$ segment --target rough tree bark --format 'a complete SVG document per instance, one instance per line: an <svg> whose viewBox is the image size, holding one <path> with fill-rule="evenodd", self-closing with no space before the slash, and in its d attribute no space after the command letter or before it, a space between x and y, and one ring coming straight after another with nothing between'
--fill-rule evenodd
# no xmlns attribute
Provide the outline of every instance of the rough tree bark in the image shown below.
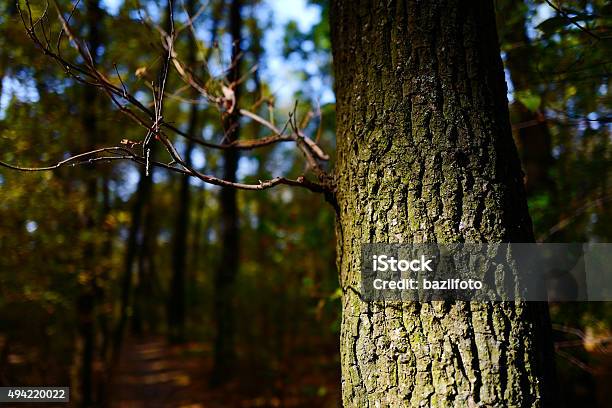
<svg viewBox="0 0 612 408"><path fill-rule="evenodd" d="M342 388L343 402L346 407L457 406L550 406L554 404L552 354L546 304L443 302L421 303L366 303L359 298L361 244L369 242L533 242L533 233L527 209L521 171L510 129L504 80L492 2L487 0L463 1L370 1L334 0L330 11L337 100L337 156L338 266L344 295L341 340Z"/></svg>
<svg viewBox="0 0 612 408"><path fill-rule="evenodd" d="M233 298L233 287L239 265L239 239L237 193L235 189L227 187L222 187L220 193L221 221L221 262L215 271L214 286L214 308L216 328L216 334L214 346L214 362L212 384L217 385L226 382L232 374L235 361L235 349L234 345L235 329ZM232 41L232 64L227 75L228 83L236 83L240 77L241 35L243 23L241 14L242 6L242 0L232 0L229 9L229 31ZM235 182L239 156L238 149L228 149L223 152L223 178L228 181ZM226 142L231 143L239 138L240 126L238 112L232 112L224 119L224 130ZM236 86L234 90L236 103L240 100L240 86Z"/></svg>

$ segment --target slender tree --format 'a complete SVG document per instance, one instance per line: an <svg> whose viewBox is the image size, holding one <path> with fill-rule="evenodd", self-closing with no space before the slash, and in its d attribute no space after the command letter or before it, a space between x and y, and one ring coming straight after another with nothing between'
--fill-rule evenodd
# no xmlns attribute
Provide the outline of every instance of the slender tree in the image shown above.
<svg viewBox="0 0 612 408"><path fill-rule="evenodd" d="M546 304L441 302L390 304L362 301L353 288L359 288L361 244L372 242L532 242L534 238L526 204L522 175L509 124L505 85L492 1L396 1L388 2L337 0L332 2L331 21L337 104L337 196L338 266L344 295L341 338L342 392L345 407L416 406L554 406L552 355Z"/></svg>
<svg viewBox="0 0 612 408"><path fill-rule="evenodd" d="M204 214L207 195L204 184L200 184L197 194L198 199L195 211L196 217L193 227L193 235L191 255L191 264L195 269L198 266L204 247L201 243L202 241L206 242L204 235L207 230L204 222ZM211 36L210 44L204 56L205 65L208 65L215 49L219 32L219 26L222 21L225 2L222 0L212 2L212 10L211 15L212 19ZM189 283L193 286L195 283L195 273L189 273ZM189 271L194 272L193 269Z"/></svg>
<svg viewBox="0 0 612 408"><path fill-rule="evenodd" d="M239 232L237 200L237 193L235 189L227 186L221 188L220 196L221 248L221 261L215 272L214 284L215 288L214 297L216 332L214 347L214 363L212 384L220 384L226 382L232 373L235 361L234 337L235 333L235 320L233 304L233 288L239 265ZM242 7L242 0L232 0L229 9L229 32L232 44L231 59L232 63L227 76L228 83L233 84L234 99L237 103L240 99L240 86L238 82L241 75L241 49L243 20L241 15ZM223 152L223 179L232 182L236 182L236 173L239 156L238 149L228 149ZM238 110L234 110L226 115L224 122L224 137L227 143L231 143L239 139L240 127Z"/></svg>
<svg viewBox="0 0 612 408"><path fill-rule="evenodd" d="M95 235L88 235L85 240L84 251L84 266L87 276L86 283L82 285L77 301L77 306L79 318L79 331L81 344L80 351L80 379L79 388L80 404L85 407L91 406L94 400L93 385L93 362L95 355L96 339L95 315L97 299L99 294L98 269L96 262L97 248ZM82 126L87 136L84 140L86 150L95 149L99 138L97 110L98 104L96 90L86 86L83 90L83 101ZM104 216L101 212L97 198L98 194L98 175L93 167L87 168L84 176L87 195L83 225L84 231L93 231L101 221L100 216ZM86 23L87 33L86 37L92 60L97 61L102 43L100 29L102 13L98 0L89 0L85 2Z"/></svg>
<svg viewBox="0 0 612 408"><path fill-rule="evenodd" d="M179 342L184 341L186 312L185 301L185 289L187 262L187 247L188 227L190 220L189 214L191 198L190 183L189 177L183 175L180 179L177 216L175 221L175 225L172 258L172 266L173 270L170 287L170 297L168 307L168 315L169 337L172 342ZM188 133L194 135L198 133L199 127L198 121L199 108L196 104L192 104L189 111L188 128ZM189 32L187 57L185 62L191 67L195 66L197 55L197 49L194 36ZM191 157L194 147L193 140L188 140L186 146L184 155L186 163L191 167L192 163ZM189 16L194 16L196 11L196 0L188 0L186 4L186 11ZM197 92L192 90L193 97L197 98Z"/></svg>
<svg viewBox="0 0 612 408"><path fill-rule="evenodd" d="M147 188L149 195L146 199L143 209L142 231L140 237L139 248L137 259L136 280L137 284L134 289L132 328L135 335L142 335L148 332L154 332L158 325L157 308L150 301L158 292L158 280L156 265L156 254L158 230L155 219L156 215L155 207L151 197L154 186L151 173L149 176L145 175L145 183L150 184Z"/></svg>
<svg viewBox="0 0 612 408"><path fill-rule="evenodd" d="M522 164L526 174L526 189L528 196L543 192L554 195L554 183L549 173L553 163L551 134L546 120L539 104L532 106L526 106L522 99L531 98L537 102L538 86L541 81L533 64L534 48L526 32L527 28L526 14L529 7L522 1L505 1L499 3L500 9L497 17L509 16L509 20L501 27L500 34L503 43L507 44L506 63L514 89L515 99L511 106L511 114L514 118L516 134Z"/></svg>
<svg viewBox="0 0 612 408"><path fill-rule="evenodd" d="M117 326L114 332L113 337L112 359L115 364L118 360L124 332L128 321L130 302L133 288L134 272L134 265L138 254L139 240L139 236L141 229L143 208L145 204L150 198L150 193L152 186L151 179L146 176L144 167L139 170L139 179L131 210L131 221L125 246L124 267L120 285L119 310L119 316Z"/></svg>

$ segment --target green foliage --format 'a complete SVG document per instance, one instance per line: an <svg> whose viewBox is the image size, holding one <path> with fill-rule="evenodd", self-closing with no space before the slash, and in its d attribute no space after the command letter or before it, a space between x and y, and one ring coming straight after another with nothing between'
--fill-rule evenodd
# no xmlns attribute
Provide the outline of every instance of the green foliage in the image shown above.
<svg viewBox="0 0 612 408"><path fill-rule="evenodd" d="M515 92L515 97L526 107L531 111L534 112L538 110L541 104L541 97L533 92L530 88L526 90L519 90Z"/></svg>

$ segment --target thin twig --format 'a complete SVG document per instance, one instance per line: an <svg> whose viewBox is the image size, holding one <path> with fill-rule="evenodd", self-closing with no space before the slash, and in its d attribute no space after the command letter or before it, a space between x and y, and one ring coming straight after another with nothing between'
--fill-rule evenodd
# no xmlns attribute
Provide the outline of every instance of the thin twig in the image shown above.
<svg viewBox="0 0 612 408"><path fill-rule="evenodd" d="M575 19L571 18L568 13L563 10L560 6L554 5L551 1L547 0L544 1L548 4L548 5L559 13L564 17L572 24L579 28L579 29L597 40L600 40L600 37L588 29L579 24Z"/></svg>

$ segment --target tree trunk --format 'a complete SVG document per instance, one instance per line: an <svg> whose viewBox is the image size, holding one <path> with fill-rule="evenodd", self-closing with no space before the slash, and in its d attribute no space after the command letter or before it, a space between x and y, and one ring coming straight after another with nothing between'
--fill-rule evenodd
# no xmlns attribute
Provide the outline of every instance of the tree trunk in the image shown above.
<svg viewBox="0 0 612 408"><path fill-rule="evenodd" d="M145 176L145 181L151 184L148 188L150 196L145 202L143 210L143 224L142 233L137 262L136 279L136 284L134 290L132 325L132 333L138 336L157 332L159 319L157 306L151 300L159 297L159 287L155 261L156 261L158 228L155 218L157 214L154 204L151 198L153 187L153 173L151 168L149 176ZM154 152L155 148L151 148L151 157L155 156Z"/></svg>
<svg viewBox="0 0 612 408"><path fill-rule="evenodd" d="M342 393L345 407L456 406L553 406L553 360L546 304L453 302L409 303L361 302L359 295L361 245L370 242L532 242L533 238L520 167L509 124L505 87L492 1L394 1L386 2L340 0L332 1L331 22L337 98L337 196L338 266L344 295L341 337Z"/></svg>
<svg viewBox="0 0 612 408"><path fill-rule="evenodd" d="M549 173L553 163L551 134L544 116L539 107L530 111L519 99L515 99L511 107L511 116L515 123L516 137L523 166L527 177L525 183L527 194L532 195L544 193L554 196L554 182ZM501 41L509 45L506 54L506 66L509 71L515 94L530 91L536 95L538 91L537 86L540 80L533 73L537 71L533 64L533 57L536 53L526 32L526 14L527 6L523 1L509 0L499 3L500 9L498 15L500 19L506 16L513 16L501 29Z"/></svg>
<svg viewBox="0 0 612 408"><path fill-rule="evenodd" d="M95 261L97 252L95 231L103 219L97 219L96 215L101 216L98 205L98 176L93 166L87 166L84 175L87 199L83 223L83 228L87 232L84 244L84 268L88 279L80 288L77 305L79 323L78 325L81 344L80 350L80 377L78 394L80 398L80 406L89 407L94 403L94 372L93 365L96 346L95 342L96 336L95 318L97 298L100 291L98 271L99 267ZM83 96L82 126L86 134L84 151L94 150L99 142L97 110L97 97L96 90L91 87L85 87ZM87 42L94 61L96 60L101 46L100 29L102 13L97 0L88 0L85 4L87 23Z"/></svg>
<svg viewBox="0 0 612 408"><path fill-rule="evenodd" d="M236 195L236 190L229 187L222 187L220 193L221 219L221 261L215 273L215 287L214 300L216 331L212 384L216 385L224 383L229 379L233 371L235 360L235 324L233 300L233 288L239 265L239 237L238 214ZM229 83L235 83L240 77L241 32L243 24L241 14L242 0L233 0L229 9L229 30L232 41L232 64L227 77ZM239 155L236 149L228 149L223 152L223 178L228 181L235 182ZM225 118L224 125L225 138L227 143L231 143L239 138L240 124L237 112L232 112ZM236 104L238 104L240 93L240 86L236 85L234 89Z"/></svg>
<svg viewBox="0 0 612 408"><path fill-rule="evenodd" d="M542 103L535 109L530 109L521 102L519 96L528 92L537 95L541 90L542 77L537 72L536 61L532 56L538 53L527 34L528 5L524 1L507 0L496 3L498 20L505 19L499 26L500 39L506 50L505 65L509 72L514 90L515 99L510 106L510 116L523 168L526 174L525 185L528 198L543 196L548 199L545 208L538 208L538 217L534 219L534 228L536 236L545 238L549 227L558 223L561 208L556 185L551 173L555 161L552 155L552 137L549 126L543 111L545 107ZM547 237L549 242L564 242L563 233L559 232L552 236Z"/></svg>
<svg viewBox="0 0 612 408"><path fill-rule="evenodd" d="M146 172L143 166L139 171L139 179L131 214L131 221L127 239L125 244L124 267L123 275L121 279L119 306L119 317L117 325L113 335L112 361L115 366L118 362L120 355L120 351L125 330L129 317L129 310L134 278L134 264L139 251L139 234L141 234L142 215L144 206L150 199L152 184L152 179L146 176ZM152 167L149 171L153 171Z"/></svg>
<svg viewBox="0 0 612 408"><path fill-rule="evenodd" d="M185 341L185 308L185 287L187 263L187 242L191 196L190 185L190 180L188 176L182 175L180 179L180 186L177 216L175 224L173 245L172 262L173 273L170 285L170 297L168 305L168 318L169 338L171 342L179 343ZM198 107L195 103L190 106L188 131L189 135L196 135L199 128L198 123ZM187 64L191 67L195 66L197 49L194 36L189 32ZM191 168L192 162L191 158L194 146L193 140L188 140L184 155L187 166ZM195 0L188 0L186 4L186 12L190 17L196 13Z"/></svg>
<svg viewBox="0 0 612 408"><path fill-rule="evenodd" d="M200 244L201 241L207 242L208 238L202 235L209 230L203 223L207 193L203 183L198 188L197 194L198 198L195 211L196 219L193 229L193 237L191 251L191 264L197 269L201 258L207 258L202 252L205 252L205 246ZM211 35L210 44L204 56L206 63L205 65L210 63L211 58L213 51L216 47L217 40L218 36L219 26L222 20L223 9L225 4L223 0L212 2L211 9L212 26L210 31ZM195 287L195 281L196 275L192 269L188 279L190 287ZM204 168L199 170L204 173Z"/></svg>

